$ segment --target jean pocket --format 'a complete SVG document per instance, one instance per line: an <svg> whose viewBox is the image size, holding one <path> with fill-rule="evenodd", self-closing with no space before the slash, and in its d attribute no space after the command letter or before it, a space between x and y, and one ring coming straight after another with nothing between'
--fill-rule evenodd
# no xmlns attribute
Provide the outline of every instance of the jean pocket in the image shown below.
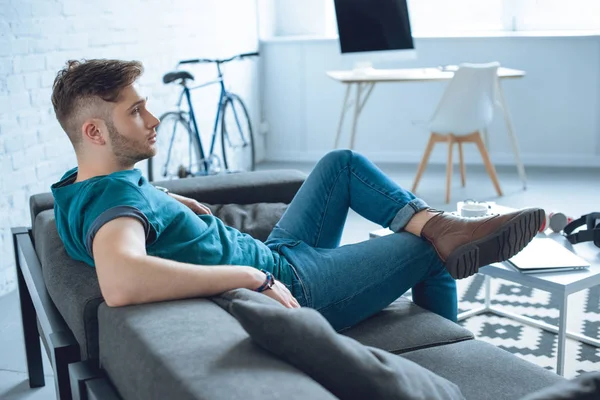
<svg viewBox="0 0 600 400"><path fill-rule="evenodd" d="M281 242L276 245L276 251L281 254L281 250L284 246L288 248L293 248L299 245L302 242L299 240L286 240Z"/></svg>
<svg viewBox="0 0 600 400"><path fill-rule="evenodd" d="M292 285L291 292L298 302L302 307L310 307L309 297L308 297L305 285L303 283L295 267L291 264L289 264L291 269L293 273L293 280Z"/></svg>

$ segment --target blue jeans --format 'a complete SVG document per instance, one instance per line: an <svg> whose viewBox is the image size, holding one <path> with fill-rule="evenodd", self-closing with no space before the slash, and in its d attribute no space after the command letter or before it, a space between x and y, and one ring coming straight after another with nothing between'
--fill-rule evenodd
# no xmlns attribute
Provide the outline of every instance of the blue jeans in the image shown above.
<svg viewBox="0 0 600 400"><path fill-rule="evenodd" d="M339 331L346 329L382 310L412 287L413 302L454 322L457 317L457 300L456 285L429 242L403 230L415 213L428 207L426 203L395 183L366 158L351 150L337 150L329 153L321 159L304 183L266 241L269 247L283 255L291 265L295 278L288 287L301 305L316 309ZM350 208L369 220L394 231L391 235L354 244L339 246L345 221Z"/></svg>

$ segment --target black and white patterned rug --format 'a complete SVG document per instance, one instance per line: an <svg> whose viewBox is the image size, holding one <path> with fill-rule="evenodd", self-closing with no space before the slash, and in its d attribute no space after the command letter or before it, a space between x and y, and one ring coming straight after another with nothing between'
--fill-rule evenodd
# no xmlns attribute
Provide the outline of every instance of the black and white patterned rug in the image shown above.
<svg viewBox="0 0 600 400"><path fill-rule="evenodd" d="M510 319L490 314L481 314L459 322L479 339L490 343L515 355L552 371L556 371L556 357L557 335L541 329L532 327ZM550 293L526 287L499 279L491 279L492 305L503 310L535 319L554 325L558 323L557 299ZM570 295L568 301L567 330L600 339L600 286ZM565 377L570 378L575 377L584 372L600 370L600 349L590 345L567 338L565 362ZM484 294L484 278L481 274L458 281L459 313L479 307L483 304Z"/></svg>

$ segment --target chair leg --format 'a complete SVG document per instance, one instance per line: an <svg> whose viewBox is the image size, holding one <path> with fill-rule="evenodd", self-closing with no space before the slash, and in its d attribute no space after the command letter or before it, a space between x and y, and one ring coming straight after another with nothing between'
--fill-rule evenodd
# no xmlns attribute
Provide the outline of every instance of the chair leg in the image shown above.
<svg viewBox="0 0 600 400"><path fill-rule="evenodd" d="M490 159L489 155L485 146L479 133L477 133L474 138L477 146L480 152L486 169L491 178L499 197L503 195L501 190L495 169Z"/></svg>
<svg viewBox="0 0 600 400"><path fill-rule="evenodd" d="M423 173L426 167L431 153L434 146L436 142L434 134L432 133L427 144L424 154L420 163L418 169L412 188L412 193L416 192L417 187Z"/></svg>
<svg viewBox="0 0 600 400"><path fill-rule="evenodd" d="M452 178L453 166L452 160L453 154L454 136L450 134L448 137L448 159L447 163L446 192L446 200L445 198L446 204L450 202L451 179Z"/></svg>
<svg viewBox="0 0 600 400"><path fill-rule="evenodd" d="M489 140L489 137L487 129L483 129L480 131L481 137L482 135L483 142L487 150L488 149L490 148Z"/></svg>
<svg viewBox="0 0 600 400"><path fill-rule="evenodd" d="M518 172L520 176L523 183L523 188L525 191L527 184L527 180L524 167L519 154L519 147L516 138L511 118L506 102L502 86L498 80L497 86L498 94L499 94L504 116L507 128L510 138L517 165Z"/></svg>
<svg viewBox="0 0 600 400"><path fill-rule="evenodd" d="M462 187L466 187L466 174L464 160L463 151L463 147L462 142L458 142L459 160L460 165L461 181Z"/></svg>

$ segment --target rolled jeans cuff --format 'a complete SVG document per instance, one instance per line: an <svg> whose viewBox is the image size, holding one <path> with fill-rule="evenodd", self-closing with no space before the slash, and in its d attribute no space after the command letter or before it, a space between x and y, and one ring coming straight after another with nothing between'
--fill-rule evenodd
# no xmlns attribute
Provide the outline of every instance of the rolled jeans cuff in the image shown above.
<svg viewBox="0 0 600 400"><path fill-rule="evenodd" d="M392 231L397 232L401 231L415 214L430 207L422 200L417 198L413 200L400 209L390 224L389 227Z"/></svg>

